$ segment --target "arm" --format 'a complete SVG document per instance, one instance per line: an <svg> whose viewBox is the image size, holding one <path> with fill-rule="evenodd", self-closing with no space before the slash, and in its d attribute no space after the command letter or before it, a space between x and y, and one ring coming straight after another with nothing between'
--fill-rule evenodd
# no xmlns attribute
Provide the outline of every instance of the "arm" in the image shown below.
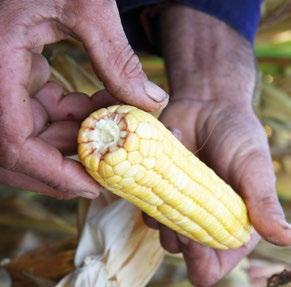
<svg viewBox="0 0 291 287"><path fill-rule="evenodd" d="M189 97L194 100L223 100L230 101L237 104L247 104L251 107L253 93L255 88L256 72L255 62L252 47L248 40L239 34L229 26L223 22L202 12L197 11L181 5L176 5L164 9L161 18L161 33L162 53L165 59L169 80L171 96L172 100ZM173 19L175 19L175 25L173 25Z"/></svg>

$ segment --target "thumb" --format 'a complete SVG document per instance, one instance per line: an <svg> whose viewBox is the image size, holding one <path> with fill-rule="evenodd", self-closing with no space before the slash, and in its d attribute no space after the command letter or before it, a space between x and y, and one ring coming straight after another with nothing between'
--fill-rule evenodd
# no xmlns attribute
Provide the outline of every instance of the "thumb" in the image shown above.
<svg viewBox="0 0 291 287"><path fill-rule="evenodd" d="M240 192L244 198L247 206L251 222L259 234L265 239L274 244L284 246L291 245L291 227L286 221L284 213L277 196L275 185L275 177L270 158L260 154L252 154L252 156L247 163L245 167L245 171L241 178L239 189Z"/></svg>
<svg viewBox="0 0 291 287"><path fill-rule="evenodd" d="M168 98L167 93L148 79L142 69L141 63L129 44L121 24L119 13L115 1L94 1L94 7L90 7L92 11L87 11L88 15L79 15L83 18L79 25L76 26L76 33L83 43L90 57L96 73L103 82L105 87L113 96L122 101L139 107L148 111L160 110L167 104ZM83 19L86 17L86 21Z"/></svg>

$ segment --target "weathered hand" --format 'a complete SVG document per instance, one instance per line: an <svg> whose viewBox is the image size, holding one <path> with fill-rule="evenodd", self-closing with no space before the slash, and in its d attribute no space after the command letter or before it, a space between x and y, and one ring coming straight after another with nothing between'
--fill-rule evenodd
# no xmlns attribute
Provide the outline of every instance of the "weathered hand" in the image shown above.
<svg viewBox="0 0 291 287"><path fill-rule="evenodd" d="M91 112L99 108L115 104L118 102L105 91L101 91L89 98L87 95L79 93L72 93L64 95L62 87L55 83L51 82L47 82L50 72L49 66L44 58L40 55L34 54L32 58L32 69L28 89L31 96L30 101L33 124L31 132L31 137L37 142L42 145L48 145L50 153L50 155L39 153L37 164L44 174L48 172L47 166L52 155L58 160L55 164L56 171L54 181L50 183L49 179L41 181L31 176L25 174L0 167L0 184L4 184L20 188L34 191L59 198L72 198L78 196L82 196L92 198L98 196L98 192L91 192L81 183L75 181L74 176L76 176L87 183L87 174L80 169L77 174L71 169L66 170L64 165L60 165L63 160L62 156L72 155L76 154L76 139L79 128L80 122L85 117ZM66 192L60 192L60 187L56 186L57 182L62 182L65 173L66 178L71 178L71 182L63 183L62 190L66 189ZM23 147L24 156L28 156L34 149ZM98 187L93 180L89 184L98 191ZM78 164L73 161L69 161L78 169ZM21 124L18 120L15 124L21 126ZM75 185L74 189L71 185ZM18 115L15 115L16 120Z"/></svg>
<svg viewBox="0 0 291 287"><path fill-rule="evenodd" d="M213 169L242 196L247 206L251 222L262 237L278 245L291 245L291 230L284 218L284 214L277 198L275 187L275 179L269 149L264 131L252 109L252 99L255 88L256 78L255 62L251 44L235 30L220 20L203 13L182 5L169 5L161 15L161 35L163 52L166 62L171 92L171 102L164 112L161 118L164 124L180 135L183 143ZM147 217L146 220L151 227L160 228L160 235L162 244L168 251L175 252L182 251L187 265L190 280L198 286L210 286L220 279L229 271L247 254L251 251L259 240L259 236L255 233L247 245L237 250L219 251L202 246L178 236L173 232Z"/></svg>
<svg viewBox="0 0 291 287"><path fill-rule="evenodd" d="M215 170L217 174L227 181L243 198L247 206L251 222L259 234L265 239L277 245L291 245L291 229L285 219L283 211L278 201L275 186L275 178L265 133L259 121L252 110L251 105L237 105L228 101L197 101L189 99L180 99L169 104L161 118L165 125L175 130L179 130L183 143L209 166ZM182 250L188 269L189 277L196 285L209 286L221 278L238 263L240 259L250 252L258 241L258 236L254 234L251 241L246 246L234 251L218 251L190 242L185 244L172 233L164 227L161 230L161 241L165 248L172 251Z"/></svg>
<svg viewBox="0 0 291 287"><path fill-rule="evenodd" d="M146 110L153 110L161 108L167 100L167 95L159 88L147 80L139 61L129 45L123 31L115 1L71 0L25 0L21 1L13 0L2 0L0 4L0 127L1 134L0 143L0 180L5 183L64 198L74 195L91 196L98 193L99 187L84 171L78 163L72 160L63 158L63 155L75 145L63 146L58 142L62 136L71 141L75 141L77 123L65 124L61 127L61 122L67 120L68 114L73 114L73 120L80 121L94 105L90 105L89 100L77 94L57 102L63 93L55 86L48 85L34 98L30 97L36 90L31 90L32 83L38 83L37 90L47 80L47 76L41 79L33 70L39 68L33 59L38 58L37 62L45 62L38 53L42 50L43 46L63 39L72 36L80 40L84 45L90 57L96 73L110 93L121 101L138 106ZM45 131L45 125L48 119L51 124Z"/></svg>

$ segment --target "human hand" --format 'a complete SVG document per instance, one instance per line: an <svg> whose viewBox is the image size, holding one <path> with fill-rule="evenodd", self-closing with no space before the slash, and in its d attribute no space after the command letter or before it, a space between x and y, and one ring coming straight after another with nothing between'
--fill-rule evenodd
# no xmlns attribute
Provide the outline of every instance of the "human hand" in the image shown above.
<svg viewBox="0 0 291 287"><path fill-rule="evenodd" d="M67 141L76 141L76 135L77 123L84 118L95 104L77 94L62 100L62 92L59 87L49 84L34 97L29 97L34 95L37 89L41 88L48 78L48 72L41 73L38 69L48 69L46 61L39 54L42 50L44 45L56 42L71 36L82 41L90 57L97 75L103 81L106 88L114 97L123 102L137 106L150 111L159 109L167 103L167 95L162 90L147 80L139 61L129 45L123 31L115 1L49 0L45 1L35 0L5 0L0 3L0 128L1 133L0 146L0 182L33 190L62 198L66 198L79 195L89 197L96 196L100 187L85 173L83 168L75 161L63 157L68 151L72 152L74 144L62 145ZM74 122L64 123L70 114ZM49 122L49 127L45 126Z"/></svg>
<svg viewBox="0 0 291 287"><path fill-rule="evenodd" d="M112 97L105 91L101 91L90 97L81 93L71 93L64 95L62 87L54 82L47 82L50 74L50 70L47 61L40 55L34 54L32 58L32 70L30 74L29 81L28 91L30 95L30 99L32 121L30 137L36 144L28 147L23 146L23 153L22 160L28 160L32 152L38 154L38 158L34 166L40 169L42 175L50 172L49 164L55 165L54 182L50 182L50 177L44 177L42 181L35 178L24 173L11 170L0 167L0 183L28 190L34 191L61 199L67 199L79 196L94 198L99 194L96 192L90 192L90 188L95 188L95 181L87 182L87 174L78 168L78 163L68 159L63 159L63 156L76 155L77 143L76 139L81 121L90 113L97 109L111 105L116 104L117 100ZM22 124L15 113L16 123L14 124L24 127L26 123ZM46 146L49 153L37 152L43 146ZM66 169L67 161L75 168ZM64 175L69 182L63 182ZM63 185L60 187L55 185L59 182ZM89 187L87 192L87 186L84 186L84 181ZM60 188L62 190L66 189L66 192L60 192ZM81 181L76 181L76 177Z"/></svg>
<svg viewBox="0 0 291 287"><path fill-rule="evenodd" d="M235 31L224 23L210 16L182 5L170 5L161 13L161 39L163 51L166 62L171 93L171 102L162 114L161 119L165 125L169 128L181 139L185 146L209 166L241 195L247 206L251 222L258 233L252 234L251 240L244 246L235 250L219 251L195 243L159 224L145 215L145 220L148 225L160 230L160 240L165 249L171 252L182 252L186 263L190 281L197 286L211 286L224 276L246 255L251 252L259 240L259 235L273 243L280 245L291 245L291 229L285 220L284 214L277 197L275 186L275 177L267 141L264 131L252 108L252 97L254 92L256 75L255 62L250 44Z"/></svg>
<svg viewBox="0 0 291 287"><path fill-rule="evenodd" d="M286 223L282 209L278 201L275 188L275 178L265 133L261 125L250 106L235 105L229 101L197 101L190 99L179 99L170 103L162 115L161 120L180 137L185 146L214 170L221 177L229 183L243 198L248 208L250 220L259 234L265 239L277 245L291 245L291 227ZM160 237L162 246L170 252L182 252L187 266L189 278L195 286L210 286L220 279L227 273L246 255L251 252L259 240L258 234L254 233L250 241L244 246L235 250L221 251L212 249L193 242L161 225L149 217L145 216L149 226L160 229Z"/></svg>

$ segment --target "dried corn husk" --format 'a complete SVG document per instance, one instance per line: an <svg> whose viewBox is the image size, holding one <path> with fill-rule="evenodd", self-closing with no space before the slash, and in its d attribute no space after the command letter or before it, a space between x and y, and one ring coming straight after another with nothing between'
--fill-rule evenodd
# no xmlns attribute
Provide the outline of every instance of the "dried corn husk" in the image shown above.
<svg viewBox="0 0 291 287"><path fill-rule="evenodd" d="M142 221L141 215L140 211L131 204L124 200L120 199L108 204L104 206L105 200L98 199L91 203L87 216L86 221L76 253L75 260L75 264L77 268L74 272L66 276L56 287L129 287L142 287L146 285L153 275L159 266L164 256L164 252L159 243L158 232L148 229ZM110 196L105 191L106 196Z"/></svg>

